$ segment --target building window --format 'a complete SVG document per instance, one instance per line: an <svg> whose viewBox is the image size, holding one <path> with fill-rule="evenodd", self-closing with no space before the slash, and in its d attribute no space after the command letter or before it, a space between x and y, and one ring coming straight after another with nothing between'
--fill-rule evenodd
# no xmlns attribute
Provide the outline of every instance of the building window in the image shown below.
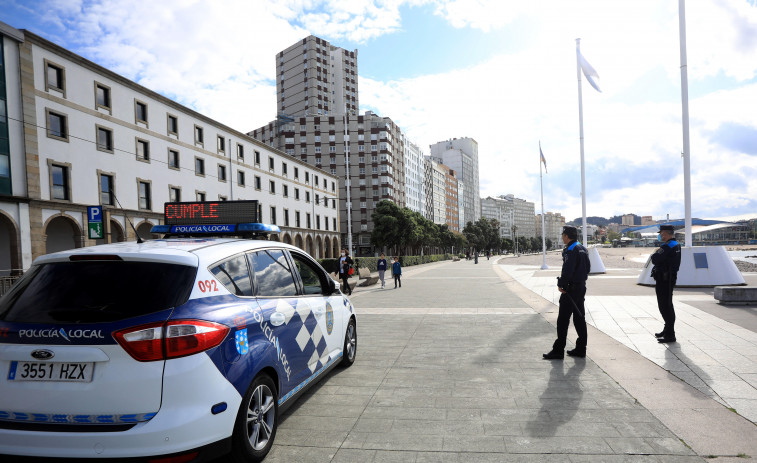
<svg viewBox="0 0 757 463"><path fill-rule="evenodd" d="M306 171L305 174L305 183L308 184L309 184L310 179L309 172Z"/></svg>
<svg viewBox="0 0 757 463"><path fill-rule="evenodd" d="M276 208L272 206L271 208L270 206L270 223L275 225L276 223L277 225L276 214Z"/></svg>
<svg viewBox="0 0 757 463"><path fill-rule="evenodd" d="M300 198L299 189L297 188L294 189L295 196L295 200L299 200Z"/></svg>
<svg viewBox="0 0 757 463"><path fill-rule="evenodd" d="M167 132L169 135L173 135L178 136L178 119L175 115L168 114L167 117Z"/></svg>
<svg viewBox="0 0 757 463"><path fill-rule="evenodd" d="M225 139L223 136L219 135L218 137L217 135L217 152L221 154L225 154Z"/></svg>
<svg viewBox="0 0 757 463"><path fill-rule="evenodd" d="M289 211L288 209L284 209L283 212L284 222L284 226L288 226L287 227L290 225L289 218Z"/></svg>
<svg viewBox="0 0 757 463"><path fill-rule="evenodd" d="M137 139L136 142L136 154L137 160L144 161L149 161L150 159L149 143L147 140Z"/></svg>
<svg viewBox="0 0 757 463"><path fill-rule="evenodd" d="M238 171L238 176L237 174L238 180L238 185L241 186L245 186L245 172L241 171Z"/></svg>
<svg viewBox="0 0 757 463"><path fill-rule="evenodd" d="M194 141L196 145L204 145L204 129L201 127L195 124L194 129L194 134L195 139Z"/></svg>
<svg viewBox="0 0 757 463"><path fill-rule="evenodd" d="M68 131L67 116L50 110L46 108L48 128L47 129L47 136L56 139L63 141L68 141Z"/></svg>
<svg viewBox="0 0 757 463"><path fill-rule="evenodd" d="M97 149L104 152L113 153L113 133L112 129L100 126L96 126L97 135Z"/></svg>
<svg viewBox="0 0 757 463"><path fill-rule="evenodd" d="M275 194L275 182L272 180L270 180L269 183L269 193L271 194Z"/></svg>
<svg viewBox="0 0 757 463"><path fill-rule="evenodd" d="M260 190L261 190L262 186L261 177L257 176L256 175L254 179L255 185L255 189Z"/></svg>
<svg viewBox="0 0 757 463"><path fill-rule="evenodd" d="M100 174L99 178L100 188L100 204L105 205L114 205L113 194L113 176L108 174Z"/></svg>
<svg viewBox="0 0 757 463"><path fill-rule="evenodd" d="M298 167L295 167L294 170L294 179L299 179L299 171Z"/></svg>
<svg viewBox="0 0 757 463"><path fill-rule="evenodd" d="M63 97L65 98L65 68L61 66L48 61L44 59L45 69L46 67L45 76L46 81L45 83L46 91L52 89L63 93Z"/></svg>
<svg viewBox="0 0 757 463"><path fill-rule="evenodd" d="M138 183L139 209L144 210L151 210L151 182L138 179L137 181Z"/></svg>
<svg viewBox="0 0 757 463"><path fill-rule="evenodd" d="M332 218L332 222L333 228L334 231L338 231L337 230L336 218Z"/></svg>
<svg viewBox="0 0 757 463"><path fill-rule="evenodd" d="M196 191L196 201L200 202L204 202L206 199L206 193L203 191Z"/></svg>
<svg viewBox="0 0 757 463"><path fill-rule="evenodd" d="M269 168L270 171L274 171L275 167L275 165L274 158L269 156L268 160Z"/></svg>
<svg viewBox="0 0 757 463"><path fill-rule="evenodd" d="M310 229L311 227L311 215L310 213L306 213L306 228Z"/></svg>
<svg viewBox="0 0 757 463"><path fill-rule="evenodd" d="M329 231L329 225L328 218L326 217L324 217L324 222L325 230L328 231Z"/></svg>
<svg viewBox="0 0 757 463"><path fill-rule="evenodd" d="M197 157L195 157L195 174L198 176L205 176L205 166L204 159Z"/></svg>
<svg viewBox="0 0 757 463"><path fill-rule="evenodd" d="M225 165L218 164L218 180L224 182L226 182L226 169Z"/></svg>
<svg viewBox="0 0 757 463"><path fill-rule="evenodd" d="M301 226L300 213L299 211L295 211L295 227L299 228Z"/></svg>
<svg viewBox="0 0 757 463"><path fill-rule="evenodd" d="M71 197L70 188L70 164L54 164L50 163L50 173L51 195L51 199L59 200L70 201Z"/></svg>
<svg viewBox="0 0 757 463"><path fill-rule="evenodd" d="M237 156L238 160L243 161L244 161L244 149L243 145L239 144L237 144Z"/></svg>
<svg viewBox="0 0 757 463"><path fill-rule="evenodd" d="M169 186L169 201L172 202L180 202L181 200L181 187Z"/></svg>
<svg viewBox="0 0 757 463"><path fill-rule="evenodd" d="M226 201L228 200L227 196L220 195L218 196L219 200L220 201Z"/></svg>
<svg viewBox="0 0 757 463"><path fill-rule="evenodd" d="M135 121L138 123L142 123L147 124L148 118L147 104L138 100L135 100Z"/></svg>
<svg viewBox="0 0 757 463"><path fill-rule="evenodd" d="M320 230L320 215L316 215L316 229L319 230Z"/></svg>
<svg viewBox="0 0 757 463"><path fill-rule="evenodd" d="M111 105L111 88L105 85L95 82L95 108L97 109L102 108L107 110L110 112L112 108Z"/></svg>
<svg viewBox="0 0 757 463"><path fill-rule="evenodd" d="M284 184L282 188L283 188L283 197L288 197L288 185Z"/></svg>
<svg viewBox="0 0 757 463"><path fill-rule="evenodd" d="M180 161L179 152L176 150L169 149L168 152L168 164L169 168L178 170L180 167Z"/></svg>
<svg viewBox="0 0 757 463"><path fill-rule="evenodd" d="M288 167L286 162L282 162L282 174L283 176L287 176L288 174L287 169L288 171Z"/></svg>
<svg viewBox="0 0 757 463"><path fill-rule="evenodd" d="M254 164L259 167L260 165L260 152L256 150L254 152Z"/></svg>
<svg viewBox="0 0 757 463"><path fill-rule="evenodd" d="M311 192L307 191L305 193L305 200L308 204L310 201L310 193Z"/></svg>

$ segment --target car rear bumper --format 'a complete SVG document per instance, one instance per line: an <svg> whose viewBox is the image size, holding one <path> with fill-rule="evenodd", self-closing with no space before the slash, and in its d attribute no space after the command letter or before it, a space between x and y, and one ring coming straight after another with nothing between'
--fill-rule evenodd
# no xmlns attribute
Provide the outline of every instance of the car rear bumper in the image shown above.
<svg viewBox="0 0 757 463"><path fill-rule="evenodd" d="M0 448L3 454L20 456L92 459L96 458L111 459L173 454L218 443L230 437L242 398L233 386L221 373L206 354L196 355L167 361L165 366L163 402L158 413L148 421L139 423L127 430L116 432L88 432L79 427L71 432L49 431L33 431L26 429L0 429ZM224 412L212 414L211 407L221 403L227 403ZM117 404L118 398L114 396L113 401Z"/></svg>

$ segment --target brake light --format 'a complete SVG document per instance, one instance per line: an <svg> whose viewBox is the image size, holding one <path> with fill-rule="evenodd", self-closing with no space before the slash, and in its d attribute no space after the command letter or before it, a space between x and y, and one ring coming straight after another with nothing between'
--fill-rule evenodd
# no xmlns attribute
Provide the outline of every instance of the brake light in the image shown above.
<svg viewBox="0 0 757 463"><path fill-rule="evenodd" d="M229 332L229 327L213 322L198 320L176 320L167 322L161 322L137 326L112 333L115 339L135 360L146 362L187 356L207 350L220 344Z"/></svg>
<svg viewBox="0 0 757 463"><path fill-rule="evenodd" d="M79 254L77 255L71 255L69 258L70 261L121 261L123 260L120 256L116 255L94 254Z"/></svg>

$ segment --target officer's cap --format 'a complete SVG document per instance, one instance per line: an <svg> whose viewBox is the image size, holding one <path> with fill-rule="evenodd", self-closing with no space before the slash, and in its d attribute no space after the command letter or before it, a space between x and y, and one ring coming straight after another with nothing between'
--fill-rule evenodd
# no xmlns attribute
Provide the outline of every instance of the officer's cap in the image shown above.
<svg viewBox="0 0 757 463"><path fill-rule="evenodd" d="M577 232L577 228L572 226L564 226L563 229L562 234L568 236L569 239L577 239L578 234Z"/></svg>
<svg viewBox="0 0 757 463"><path fill-rule="evenodd" d="M664 231L673 232L675 231L674 226L670 225L662 225L658 228L660 228L660 232Z"/></svg>

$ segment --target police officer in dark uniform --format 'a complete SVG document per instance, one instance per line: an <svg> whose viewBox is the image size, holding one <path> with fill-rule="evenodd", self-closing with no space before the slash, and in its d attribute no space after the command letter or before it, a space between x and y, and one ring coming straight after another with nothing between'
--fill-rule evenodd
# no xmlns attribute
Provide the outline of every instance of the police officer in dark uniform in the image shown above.
<svg viewBox="0 0 757 463"><path fill-rule="evenodd" d="M673 292L676 282L681 260L681 248L674 236L674 227L670 225L660 225L660 239L664 242L661 246L651 257L651 261L654 266L652 270L652 276L655 280L655 289L659 310L665 323L663 331L654 334L660 343L676 342L674 326L675 322L675 315L673 303Z"/></svg>
<svg viewBox="0 0 757 463"><path fill-rule="evenodd" d="M557 339L554 343L551 352L542 355L544 359L563 359L571 316L578 336L575 349L567 351L568 355L576 357L586 357L587 331L585 316L584 301L586 290L586 282L590 269L590 262L587 249L577 241L578 236L577 229L571 226L565 226L563 229L562 238L565 245L562 252L563 262L562 271L557 283L559 291L562 293L559 300L559 309L557 323Z"/></svg>

